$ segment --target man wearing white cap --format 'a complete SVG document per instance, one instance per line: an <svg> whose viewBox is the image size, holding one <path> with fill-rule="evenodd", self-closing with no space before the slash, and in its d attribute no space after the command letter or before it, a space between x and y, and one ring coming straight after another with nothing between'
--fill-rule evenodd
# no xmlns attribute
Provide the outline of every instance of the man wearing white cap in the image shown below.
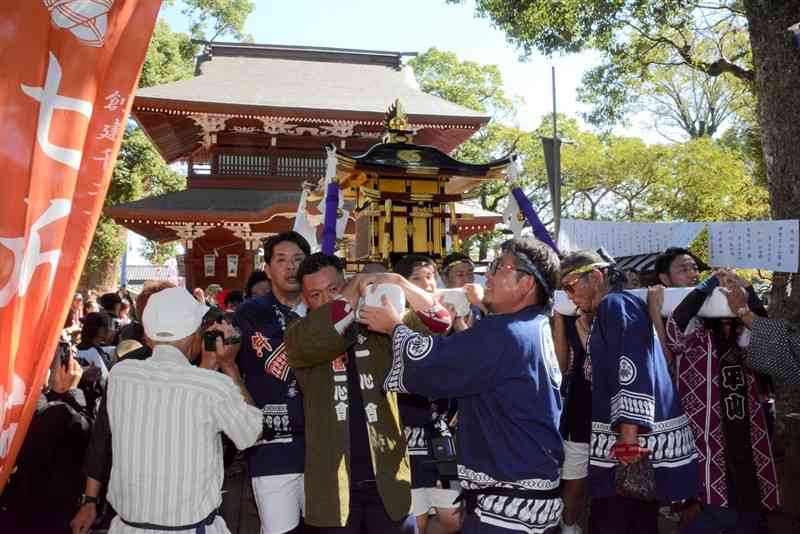
<svg viewBox="0 0 800 534"><path fill-rule="evenodd" d="M113 462L107 498L119 515L111 524L110 533L133 533L143 531L178 531L214 534L229 533L224 521L216 512L220 505L223 476L222 444L219 433L224 432L241 450L250 446L262 435L262 412L254 407L244 389L238 369L232 360L239 346L225 344L218 337L215 352L204 352L204 361L216 360L222 373L192 366L191 361L201 350L200 326L208 307L200 303L183 288L169 288L153 294L143 314L144 331L153 349L152 357L144 361L124 360L116 365L110 375L107 396L107 405L112 438Z"/></svg>

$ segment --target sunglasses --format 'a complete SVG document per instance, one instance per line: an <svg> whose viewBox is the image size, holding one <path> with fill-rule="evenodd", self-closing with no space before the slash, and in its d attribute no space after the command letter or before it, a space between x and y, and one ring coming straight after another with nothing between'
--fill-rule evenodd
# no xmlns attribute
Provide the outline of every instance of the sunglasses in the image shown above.
<svg viewBox="0 0 800 534"><path fill-rule="evenodd" d="M489 265L487 269L488 274L494 276L501 267L507 271L512 271L521 272L533 276L533 273L523 269L519 269L517 266L502 263L502 258L495 258Z"/></svg>

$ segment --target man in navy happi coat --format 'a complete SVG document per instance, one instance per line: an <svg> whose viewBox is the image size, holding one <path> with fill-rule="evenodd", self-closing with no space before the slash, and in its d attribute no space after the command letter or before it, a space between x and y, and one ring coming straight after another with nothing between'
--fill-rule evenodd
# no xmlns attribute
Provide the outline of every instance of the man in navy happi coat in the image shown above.
<svg viewBox="0 0 800 534"><path fill-rule="evenodd" d="M493 313L467 330L447 337L420 335L403 326L398 313L387 304L382 308L366 308L360 315L370 329L393 334L393 365L385 384L385 390L423 395L430 398L458 398L458 469L468 510L463 529L464 534L517 532L540 533L552 531L558 524L563 506L559 492L559 467L563 460L562 442L558 429L561 407L560 386L561 376L553 345L548 316L545 312L558 276L559 263L554 251L534 239L514 240L503 243L502 252L489 268L484 302Z"/></svg>
<svg viewBox="0 0 800 534"><path fill-rule="evenodd" d="M658 504L695 497L698 491L696 452L692 431L668 372L667 363L644 301L635 295L620 290L621 275L598 254L584 250L565 257L561 264L561 286L584 313L594 313L583 374L591 381L592 399L592 429L589 454L590 491L593 501L589 522L593 533L657 534ZM648 502L620 495L615 483L615 470L646 458L652 463L656 486L655 499Z"/></svg>

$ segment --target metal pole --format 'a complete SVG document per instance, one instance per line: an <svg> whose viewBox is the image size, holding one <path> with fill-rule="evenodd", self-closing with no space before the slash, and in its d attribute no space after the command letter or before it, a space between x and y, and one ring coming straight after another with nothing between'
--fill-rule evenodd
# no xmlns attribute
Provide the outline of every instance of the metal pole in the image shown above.
<svg viewBox="0 0 800 534"><path fill-rule="evenodd" d="M560 149L561 143L558 137L557 126L556 78L555 77L555 65L551 66L552 78L553 121L553 177L554 183L551 190L553 194L552 202L553 206L554 236L554 241L557 242L560 228L561 210L561 188L560 165Z"/></svg>

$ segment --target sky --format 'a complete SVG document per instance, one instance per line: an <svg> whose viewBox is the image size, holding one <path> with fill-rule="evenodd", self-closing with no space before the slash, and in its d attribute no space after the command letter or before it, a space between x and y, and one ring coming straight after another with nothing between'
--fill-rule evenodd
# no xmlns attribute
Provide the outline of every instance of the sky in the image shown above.
<svg viewBox="0 0 800 534"><path fill-rule="evenodd" d="M523 105L517 111L518 127L534 130L540 124L542 116L552 111L551 68L556 67L557 111L573 116L588 109L578 102L576 93L583 71L599 62L599 54L591 52L565 56L545 57L535 53L525 61L520 61L520 54L506 39L504 33L492 27L489 20L475 17L473 0L456 5L448 4L443 0L340 0L333 2L326 0L254 0L256 8L247 21L245 31L253 36L256 43L365 49L411 52L423 52L431 47L453 52L461 59L499 66L507 94L522 98ZM188 31L187 19L180 13L180 5L163 8L161 15L175 31ZM129 248L129 264L146 264L139 251L142 239L134 237ZM626 130L627 135L636 135L650 142L660 141L649 130L634 122L633 128Z"/></svg>

